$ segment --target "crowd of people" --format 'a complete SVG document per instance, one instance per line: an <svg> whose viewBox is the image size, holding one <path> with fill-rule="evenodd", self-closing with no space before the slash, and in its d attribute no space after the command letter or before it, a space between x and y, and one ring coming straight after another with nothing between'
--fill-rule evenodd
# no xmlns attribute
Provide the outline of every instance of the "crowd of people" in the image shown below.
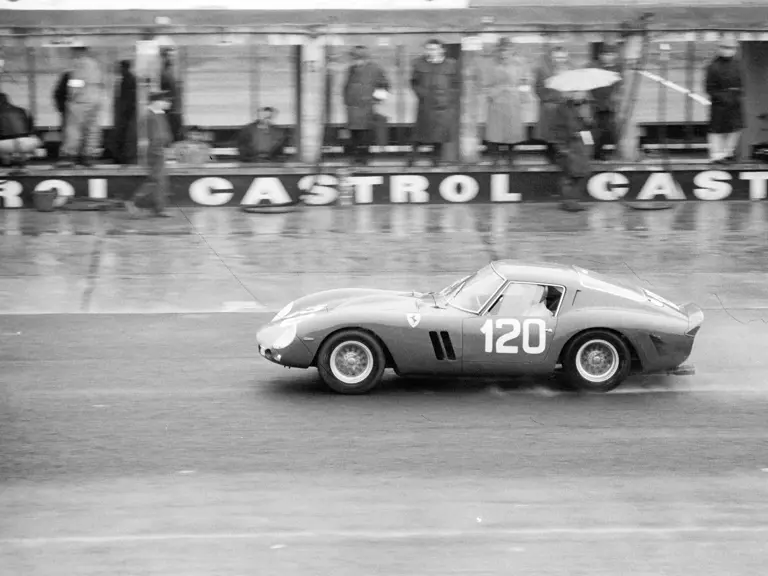
<svg viewBox="0 0 768 576"><path fill-rule="evenodd" d="M508 39L502 37L478 72L486 109L484 136L488 152L496 165L513 164L516 146L528 139L522 111L527 99L539 104L535 138L546 145L547 160L564 170L564 196L575 195L591 170L591 161L608 159L608 145L616 146L621 135L617 116L623 97L623 81L593 90L567 93L547 87L547 80L575 67L565 47L558 45L550 48L536 68L529 70ZM117 63L117 80L114 90L114 128L109 142L103 143L99 118L108 90L101 66L84 45L71 48L72 63L61 76L52 97L61 116L60 166L90 165L105 154L118 164L136 164L138 121L145 115L150 125L154 114L137 111L137 80L129 59ZM438 39L426 42L424 53L412 62L410 84L418 102L409 164L413 165L422 149L431 150L430 159L434 164L441 162L443 145L457 140L461 74L458 62L447 56L445 46ZM347 112L346 155L356 164L368 164L376 134L386 130L387 120L377 109L388 96L391 88L386 73L363 46L353 48L342 91ZM711 161L718 163L734 162L742 126L742 79L735 41L724 38L706 73L705 89L712 101L709 137ZM150 102L150 111L162 112L169 131L163 146L184 163L199 164L212 160L211 150L196 127L184 127L181 108L181 98L171 48L160 52L159 92L167 104L160 109ZM290 142L290 134L275 123L276 108L261 108L256 119L241 129L234 142L242 162L279 161ZM31 116L4 94L0 95L0 153L4 164L23 165L41 145ZM623 73L619 48L605 43L590 67Z"/></svg>

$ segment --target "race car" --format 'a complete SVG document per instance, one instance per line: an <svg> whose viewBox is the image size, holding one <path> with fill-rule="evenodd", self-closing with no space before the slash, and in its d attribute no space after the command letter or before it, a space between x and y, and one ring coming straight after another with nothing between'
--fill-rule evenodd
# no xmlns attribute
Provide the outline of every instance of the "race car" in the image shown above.
<svg viewBox="0 0 768 576"><path fill-rule="evenodd" d="M607 392L617 388L631 373L692 373L692 367L684 366L705 317L701 308L693 303L680 306L632 282L612 278L576 266L523 263L499 259L435 292L410 292L357 288L328 290L302 297L286 305L256 336L260 354L268 360L289 368L317 368L324 383L341 394L366 394L379 384L387 368L402 376L504 377L525 374L554 374L572 387L585 392Z"/></svg>

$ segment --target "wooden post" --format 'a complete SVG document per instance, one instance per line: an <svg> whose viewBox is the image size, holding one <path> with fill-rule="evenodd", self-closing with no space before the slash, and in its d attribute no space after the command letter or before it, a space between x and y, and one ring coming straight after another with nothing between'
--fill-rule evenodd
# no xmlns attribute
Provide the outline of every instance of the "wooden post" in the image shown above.
<svg viewBox="0 0 768 576"><path fill-rule="evenodd" d="M301 93L300 119L301 127L300 140L297 144L299 148L299 155L301 163L314 164L320 161L325 126L323 117L324 99L324 87L326 75L325 64L325 43L323 37L308 37L306 43L301 47L300 54Z"/></svg>
<svg viewBox="0 0 768 576"><path fill-rule="evenodd" d="M622 60L625 64L624 73L624 99L621 110L631 109L630 113L622 119L623 129L617 151L618 159L629 162L639 161L639 147L640 135L637 120L638 103L631 104L628 100L634 96L640 97L640 89L636 94L632 93L633 83L642 82L641 71L638 67L642 57L642 52L644 44L642 35L635 35L628 38L623 47Z"/></svg>
<svg viewBox="0 0 768 576"><path fill-rule="evenodd" d="M249 35L249 86L250 96L249 100L250 104L250 122L253 122L257 118L260 105L259 80L260 70L260 48L257 42L257 37L254 35Z"/></svg>
<svg viewBox="0 0 768 576"><path fill-rule="evenodd" d="M476 164L480 158L479 150L480 142L478 130L478 119L480 107L481 88L479 84L480 74L479 68L480 64L482 45L478 44L479 40L468 38L462 42L461 71L462 78L461 87L461 100L459 131L459 159L462 164Z"/></svg>
<svg viewBox="0 0 768 576"><path fill-rule="evenodd" d="M33 46L27 46L26 49L27 73L28 95L28 107L29 113L37 124L38 121L37 88L37 76L35 50Z"/></svg>

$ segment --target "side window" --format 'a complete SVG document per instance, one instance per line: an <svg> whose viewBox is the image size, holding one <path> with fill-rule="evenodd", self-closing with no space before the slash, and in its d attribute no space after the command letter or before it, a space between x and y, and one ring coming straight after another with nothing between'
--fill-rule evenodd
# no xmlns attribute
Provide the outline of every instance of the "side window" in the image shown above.
<svg viewBox="0 0 768 576"><path fill-rule="evenodd" d="M553 286L519 283L510 283L493 306L489 311L489 315L501 317L538 317L553 316L557 310L562 294L562 289Z"/></svg>

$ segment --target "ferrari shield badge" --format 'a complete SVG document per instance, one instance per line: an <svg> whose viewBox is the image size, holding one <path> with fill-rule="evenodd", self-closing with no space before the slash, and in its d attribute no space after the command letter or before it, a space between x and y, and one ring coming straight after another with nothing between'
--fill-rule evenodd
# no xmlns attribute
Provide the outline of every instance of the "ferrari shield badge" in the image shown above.
<svg viewBox="0 0 768 576"><path fill-rule="evenodd" d="M412 328L414 328L419 324L421 319L421 315L417 313L411 313L407 314L407 320L409 324Z"/></svg>

